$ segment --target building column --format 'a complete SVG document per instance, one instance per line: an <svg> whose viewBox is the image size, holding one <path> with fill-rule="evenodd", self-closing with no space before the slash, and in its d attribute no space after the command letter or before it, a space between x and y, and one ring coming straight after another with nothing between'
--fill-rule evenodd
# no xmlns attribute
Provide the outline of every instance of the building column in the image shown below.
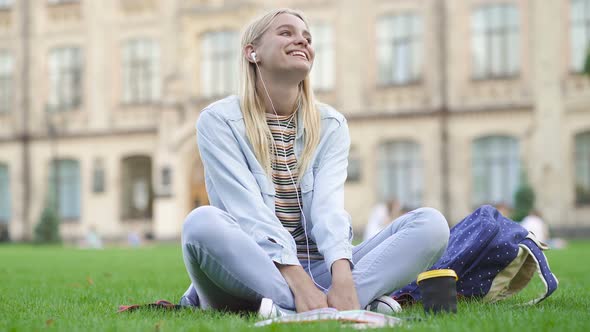
<svg viewBox="0 0 590 332"><path fill-rule="evenodd" d="M563 100L560 83L563 51L555 45L560 45L562 39L565 34L562 30L562 16L555 14L561 12L563 4L559 1L533 0L531 4L530 18L532 22L531 29L531 61L532 83L534 94L534 101L533 130L531 138L531 153L528 163L524 165L528 172L528 177L535 191L536 197L536 205L542 212L545 219L550 225L560 222L565 215L566 204L565 193L569 190L570 180L562 178L567 164L564 158L571 158L563 148L561 135L564 111ZM523 40L522 47L526 47L528 40Z"/></svg>

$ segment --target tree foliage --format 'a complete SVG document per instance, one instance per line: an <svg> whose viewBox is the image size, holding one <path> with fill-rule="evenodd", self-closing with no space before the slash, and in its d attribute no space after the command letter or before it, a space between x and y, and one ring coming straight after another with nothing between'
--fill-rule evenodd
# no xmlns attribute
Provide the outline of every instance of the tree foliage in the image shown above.
<svg viewBox="0 0 590 332"><path fill-rule="evenodd" d="M41 215L39 222L35 228L35 243L61 243L61 238L59 232L60 220L56 210L50 206L45 207Z"/></svg>
<svg viewBox="0 0 590 332"><path fill-rule="evenodd" d="M512 214L511 219L515 221L522 221L530 212L534 208L535 202L535 194L533 189L530 185L527 179L526 174L523 173L521 177L520 185L515 194L514 201L514 209Z"/></svg>

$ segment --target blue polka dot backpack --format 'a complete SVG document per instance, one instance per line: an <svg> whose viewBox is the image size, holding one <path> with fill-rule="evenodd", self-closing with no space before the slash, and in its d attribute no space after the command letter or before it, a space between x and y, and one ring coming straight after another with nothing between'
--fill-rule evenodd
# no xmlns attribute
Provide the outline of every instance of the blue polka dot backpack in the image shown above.
<svg viewBox="0 0 590 332"><path fill-rule="evenodd" d="M487 302L493 302L508 298L523 289L529 282L536 271L541 278L545 286L545 291L541 296L528 303L536 304L548 297L557 289L558 280L551 272L546 258L542 251L548 247L536 240L535 236L519 224L505 217L492 206L486 205L479 208L451 229L448 247L442 257L434 264L430 270L439 269L453 269L457 274L459 278L457 282L457 293L460 298L480 298ZM417 301L421 299L418 286L415 281L392 294L393 298L401 303Z"/></svg>

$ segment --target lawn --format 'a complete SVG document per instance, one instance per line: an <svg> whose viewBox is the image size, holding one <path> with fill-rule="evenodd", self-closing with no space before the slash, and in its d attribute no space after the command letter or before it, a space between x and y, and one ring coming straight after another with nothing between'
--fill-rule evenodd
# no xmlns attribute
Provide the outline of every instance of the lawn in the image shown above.
<svg viewBox="0 0 590 332"><path fill-rule="evenodd" d="M118 304L151 302L157 299L166 299L176 302L189 283L182 261L179 246L159 246L139 249L117 248L96 251L57 247L39 247L19 245L2 245L0 249L0 331L36 331L40 330L81 331L105 330L110 331L230 331L235 332L253 329L260 331L331 331L339 328L338 324L330 323L259 328L252 327L257 318L203 311L165 311L143 310L135 312L116 314ZM457 314L431 317L423 314L420 306L405 309L398 317L408 318L405 324L395 330L433 331L590 331L590 242L572 242L566 249L549 251L547 255L553 271L560 280L560 286L554 295L537 306L531 307L518 305L542 289L538 279L518 296L498 304L486 304L479 302L460 302Z"/></svg>

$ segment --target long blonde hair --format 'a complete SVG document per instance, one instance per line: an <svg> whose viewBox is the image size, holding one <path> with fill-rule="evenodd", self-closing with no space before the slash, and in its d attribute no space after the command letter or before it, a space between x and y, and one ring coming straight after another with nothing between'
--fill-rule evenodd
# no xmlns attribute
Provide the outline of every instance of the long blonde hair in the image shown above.
<svg viewBox="0 0 590 332"><path fill-rule="evenodd" d="M242 54L241 61L240 89L239 93L241 110L244 116L246 135L253 147L256 158L270 177L272 171L270 145L271 133L267 124L263 100L256 92L257 73L255 64L251 63ZM298 112L302 112L302 116L305 140L302 154L298 161L298 181L300 180L308 166L318 144L320 135L320 116L315 103L315 98L311 87L309 75L299 84L298 98L300 105ZM243 50L245 46L249 44L256 45L278 15L283 14L291 14L301 19L308 26L307 22L301 12L285 8L273 10L254 20L247 26L242 36L241 45Z"/></svg>

